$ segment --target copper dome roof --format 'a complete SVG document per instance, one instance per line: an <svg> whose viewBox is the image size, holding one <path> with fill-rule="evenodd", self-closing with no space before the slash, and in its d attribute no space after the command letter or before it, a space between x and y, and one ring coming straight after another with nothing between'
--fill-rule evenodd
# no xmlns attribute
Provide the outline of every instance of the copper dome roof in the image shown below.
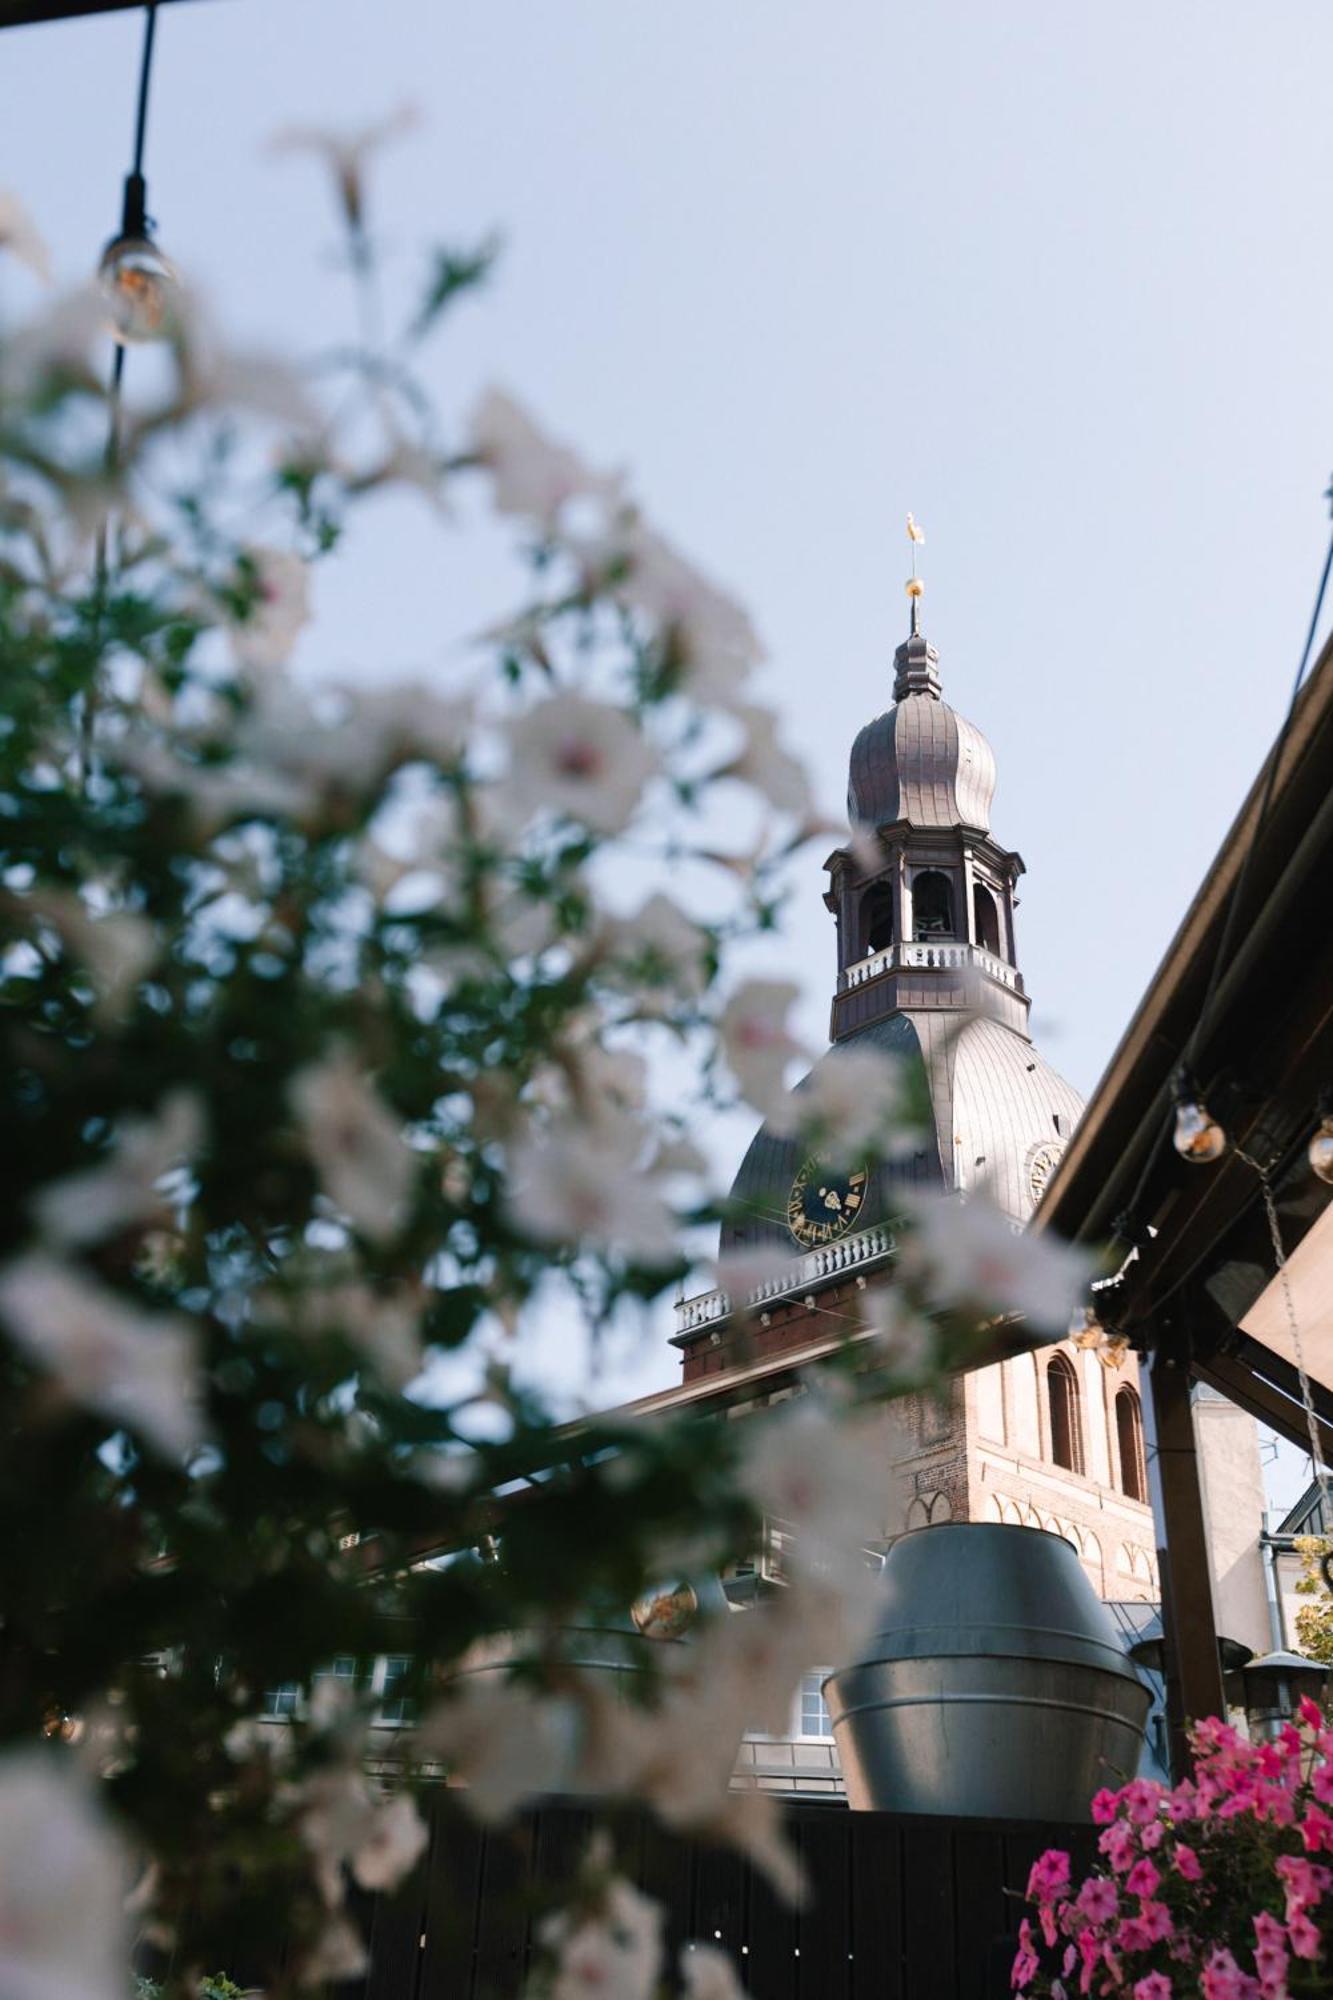
<svg viewBox="0 0 1333 2000"><path fill-rule="evenodd" d="M854 741L849 766L848 814L853 824L877 827L905 819L917 827L967 826L986 833L996 776L993 752L982 732L941 700L937 651L916 633L896 653L895 706L864 727Z"/></svg>

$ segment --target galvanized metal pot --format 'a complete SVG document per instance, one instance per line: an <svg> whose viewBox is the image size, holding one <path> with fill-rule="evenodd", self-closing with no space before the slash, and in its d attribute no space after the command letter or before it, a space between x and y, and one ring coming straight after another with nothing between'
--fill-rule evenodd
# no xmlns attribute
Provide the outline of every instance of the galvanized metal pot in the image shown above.
<svg viewBox="0 0 1333 2000"><path fill-rule="evenodd" d="M874 1634L859 1660L831 1675L824 1686L852 1808L912 1813L1060 1821L1086 1820L1094 1791L1135 1775L1151 1700L1069 1543L1041 1530L989 1523L956 1523L917 1530L892 1545L878 1580L879 1608Z"/></svg>

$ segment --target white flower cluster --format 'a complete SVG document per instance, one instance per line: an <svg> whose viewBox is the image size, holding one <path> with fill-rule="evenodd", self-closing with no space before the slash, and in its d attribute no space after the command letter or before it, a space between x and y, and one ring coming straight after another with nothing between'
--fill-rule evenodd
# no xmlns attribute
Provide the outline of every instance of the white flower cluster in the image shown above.
<svg viewBox="0 0 1333 2000"><path fill-rule="evenodd" d="M798 1901L803 1883L770 1794L730 1789L739 1746L748 1729L782 1733L799 1677L814 1657L851 1654L874 1602L866 1548L882 1539L893 1513L890 1442L883 1428L809 1394L771 1416L748 1421L738 1484L757 1510L781 1522L791 1558L787 1587L756 1608L722 1613L705 1622L697 1638L665 1655L658 1697L645 1706L616 1699L595 1675L563 1677L558 1691L544 1694L493 1673L467 1676L422 1722L421 1748L444 1762L470 1810L485 1821L499 1821L544 1792L643 1798L669 1826L697 1829L749 1851L784 1896Z"/></svg>

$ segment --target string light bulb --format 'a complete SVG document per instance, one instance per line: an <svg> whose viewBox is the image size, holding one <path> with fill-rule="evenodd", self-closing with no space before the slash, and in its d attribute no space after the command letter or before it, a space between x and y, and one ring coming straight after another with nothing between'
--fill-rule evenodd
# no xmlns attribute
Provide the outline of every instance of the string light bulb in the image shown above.
<svg viewBox="0 0 1333 2000"><path fill-rule="evenodd" d="M1090 1304L1085 1304L1076 1310L1069 1325L1068 1338L1078 1349L1094 1349L1100 1346L1105 1336L1105 1332L1097 1316L1095 1307Z"/></svg>
<svg viewBox="0 0 1333 2000"><path fill-rule="evenodd" d="M1325 1115L1310 1141L1307 1156L1311 1171L1322 1181L1333 1186L1333 1115Z"/></svg>
<svg viewBox="0 0 1333 2000"><path fill-rule="evenodd" d="M119 345L141 344L169 337L179 324L181 313L181 283L175 267L154 241L146 211L146 187L142 174L134 173L127 177L121 231L105 248L99 265L98 282L108 310L108 328Z"/></svg>
<svg viewBox="0 0 1333 2000"><path fill-rule="evenodd" d="M1175 1149L1182 1158L1197 1164L1208 1164L1217 1160L1226 1149L1228 1141L1224 1129L1211 1115L1205 1103L1198 1096L1192 1079L1182 1065L1174 1078L1175 1112L1173 1139Z"/></svg>

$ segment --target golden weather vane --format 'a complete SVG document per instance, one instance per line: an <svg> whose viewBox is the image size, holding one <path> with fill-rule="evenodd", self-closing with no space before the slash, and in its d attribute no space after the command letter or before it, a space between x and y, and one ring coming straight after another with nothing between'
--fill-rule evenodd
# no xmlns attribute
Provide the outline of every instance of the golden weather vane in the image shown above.
<svg viewBox="0 0 1333 2000"><path fill-rule="evenodd" d="M909 512L906 518L906 528L908 539L912 546L912 574L905 587L907 595L911 601L911 632L915 636L918 630L918 604L924 592L924 584L917 573L918 550L925 542L924 531Z"/></svg>

